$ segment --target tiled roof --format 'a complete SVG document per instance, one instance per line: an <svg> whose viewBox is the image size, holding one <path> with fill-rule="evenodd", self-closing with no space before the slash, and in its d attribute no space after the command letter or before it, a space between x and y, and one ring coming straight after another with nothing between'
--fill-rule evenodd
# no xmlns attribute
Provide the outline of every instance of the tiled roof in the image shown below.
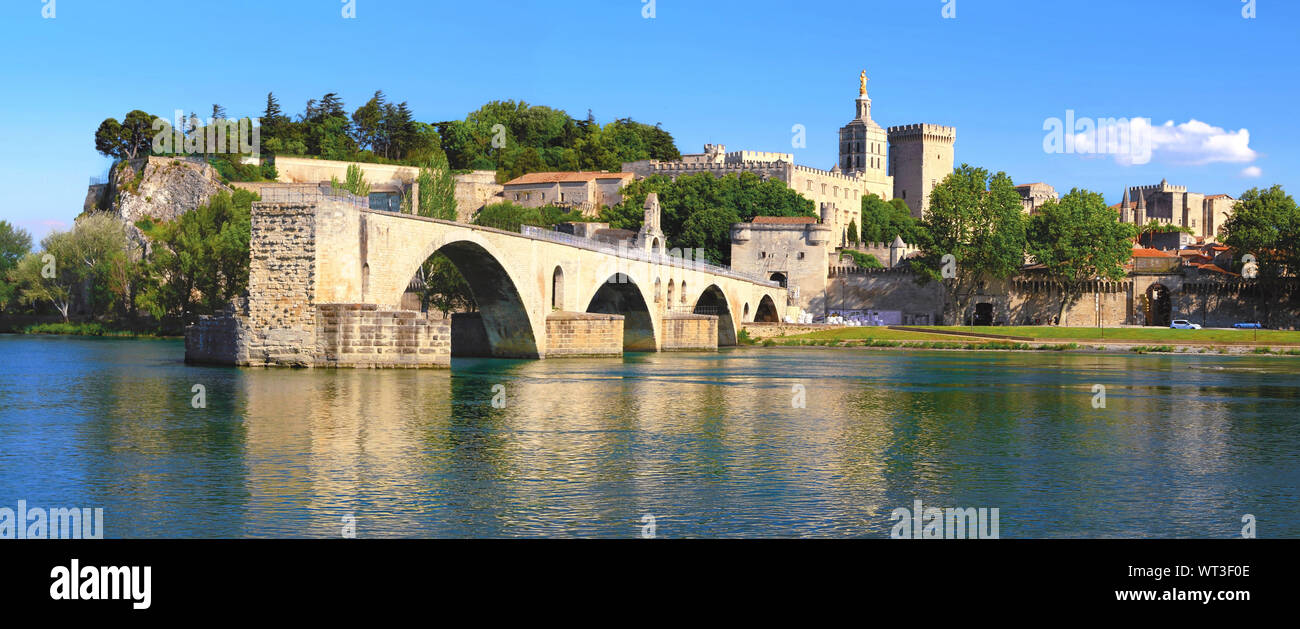
<svg viewBox="0 0 1300 629"><path fill-rule="evenodd" d="M583 182L588 182L599 179L623 179L635 177L633 173L614 173L587 171L577 172L538 172L525 174L504 184L505 186L550 183Z"/></svg>
<svg viewBox="0 0 1300 629"><path fill-rule="evenodd" d="M1174 258L1176 256L1160 250L1145 248L1141 249L1134 249L1131 255L1135 258Z"/></svg>

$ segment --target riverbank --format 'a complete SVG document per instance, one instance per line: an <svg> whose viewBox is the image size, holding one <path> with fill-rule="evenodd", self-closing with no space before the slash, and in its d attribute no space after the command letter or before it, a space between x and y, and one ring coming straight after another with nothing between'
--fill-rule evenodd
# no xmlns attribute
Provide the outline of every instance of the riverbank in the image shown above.
<svg viewBox="0 0 1300 629"><path fill-rule="evenodd" d="M750 345L764 347L828 347L918 350L1042 351L1126 354L1141 353L1300 356L1300 332L1272 330L1175 330L1160 328L1072 328L1040 327L978 328L955 326L913 327L858 327L773 324L747 324L743 330Z"/></svg>
<svg viewBox="0 0 1300 629"><path fill-rule="evenodd" d="M76 322L59 322L57 323L37 323L24 325L20 327L11 327L0 329L0 333L27 335L50 335L123 338L167 339L184 338L181 336L166 334L159 330L139 330L115 328L98 323Z"/></svg>

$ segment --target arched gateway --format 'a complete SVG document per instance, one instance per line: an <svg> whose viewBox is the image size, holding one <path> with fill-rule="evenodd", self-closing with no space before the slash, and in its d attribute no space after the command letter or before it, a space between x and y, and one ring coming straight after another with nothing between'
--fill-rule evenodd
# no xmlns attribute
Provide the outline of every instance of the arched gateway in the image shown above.
<svg viewBox="0 0 1300 629"><path fill-rule="evenodd" d="M252 212L249 296L247 302L219 316L205 317L186 332L186 360L227 364L281 366L446 366L450 360L453 334L473 336L483 355L531 358L586 355L620 355L625 351L705 350L736 343L736 332L751 313L742 306L758 303L765 319L786 302L786 292L777 283L663 253L663 234L642 232L635 242L616 245L535 228L520 233L369 209L325 197L310 203L255 203ZM464 326L431 313L400 309L404 294L427 259L436 252L443 255L462 273L477 309ZM677 296L656 299L655 286L676 286Z"/></svg>

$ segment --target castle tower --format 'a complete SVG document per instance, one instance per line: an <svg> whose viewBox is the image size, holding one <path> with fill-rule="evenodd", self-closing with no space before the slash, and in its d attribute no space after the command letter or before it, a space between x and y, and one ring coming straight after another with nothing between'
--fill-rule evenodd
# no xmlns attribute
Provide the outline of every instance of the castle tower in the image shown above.
<svg viewBox="0 0 1300 629"><path fill-rule="evenodd" d="M1120 208L1120 223L1133 223L1133 217L1131 213L1129 189L1126 186Z"/></svg>
<svg viewBox="0 0 1300 629"><path fill-rule="evenodd" d="M636 244L637 248L648 253L655 253L664 254L666 250L666 238L661 228L661 209L657 194L651 191L648 195L644 205L645 210L642 225L637 235Z"/></svg>
<svg viewBox="0 0 1300 629"><path fill-rule="evenodd" d="M864 174L871 180L882 180L886 176L887 164L888 137L884 129L871 119L871 100L867 94L866 86L867 78L864 70L860 78L860 92L856 102L856 114L854 119L839 130L839 158L837 165L844 174Z"/></svg>
<svg viewBox="0 0 1300 629"><path fill-rule="evenodd" d="M1136 213L1136 219L1135 223L1140 230L1147 222L1145 196L1143 191L1139 190Z"/></svg>
<svg viewBox="0 0 1300 629"><path fill-rule="evenodd" d="M904 199L915 218L922 219L928 209L931 190L953 171L954 160L955 128L930 124L911 124L902 126L890 127L888 133L889 174L893 176L894 197Z"/></svg>

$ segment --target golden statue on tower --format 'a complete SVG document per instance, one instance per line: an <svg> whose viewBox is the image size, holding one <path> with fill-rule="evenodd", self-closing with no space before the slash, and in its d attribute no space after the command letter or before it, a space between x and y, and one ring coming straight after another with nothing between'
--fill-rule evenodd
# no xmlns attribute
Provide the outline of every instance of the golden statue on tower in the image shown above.
<svg viewBox="0 0 1300 629"><path fill-rule="evenodd" d="M860 75L860 95L865 97L866 93L866 85L868 80L866 72L864 68Z"/></svg>

